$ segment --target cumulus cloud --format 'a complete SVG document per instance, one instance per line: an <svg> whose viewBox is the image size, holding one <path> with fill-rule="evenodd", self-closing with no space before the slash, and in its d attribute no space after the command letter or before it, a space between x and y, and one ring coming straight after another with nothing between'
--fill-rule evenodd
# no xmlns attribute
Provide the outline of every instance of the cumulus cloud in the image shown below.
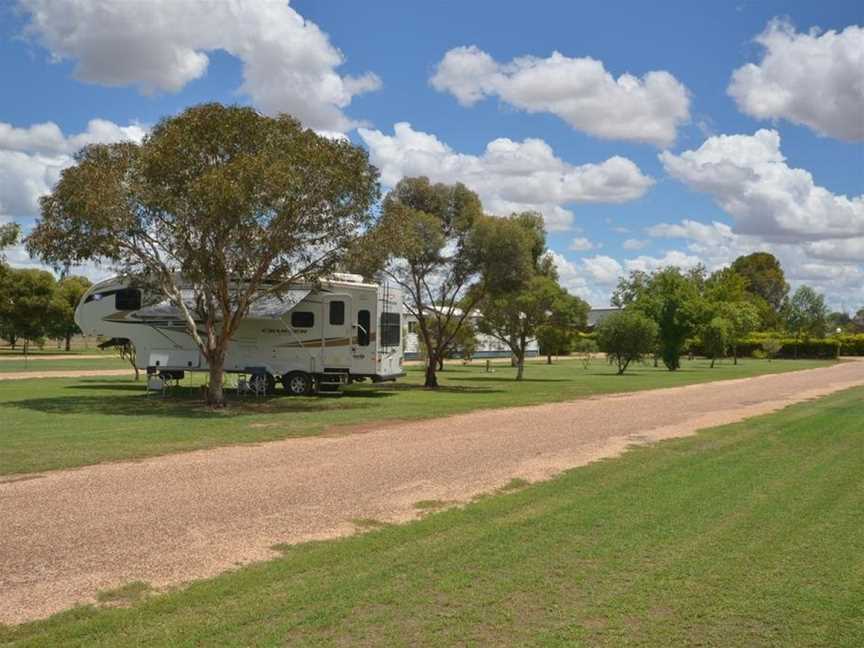
<svg viewBox="0 0 864 648"><path fill-rule="evenodd" d="M784 119L807 126L821 134L844 140L864 140L864 31L864 27L850 26L841 31L799 33L785 20L773 20L755 40L764 49L763 58L758 64L750 63L736 70L727 91L743 112L760 119Z"/></svg>
<svg viewBox="0 0 864 648"><path fill-rule="evenodd" d="M462 182L480 195L486 209L495 214L505 215L516 211L537 210L543 214L548 228L552 230L568 229L573 219L573 213L563 206L570 203L622 203L641 197L654 183L630 159L614 156L599 164L572 165L558 158L547 143L539 139L526 139L520 142L501 138L489 142L482 155L470 155L456 152L432 134L415 130L406 122L394 124L394 135L387 135L379 131L360 128L358 133L369 149L371 161L381 170L382 183L392 187L404 176L426 176L437 182Z"/></svg>
<svg viewBox="0 0 864 648"><path fill-rule="evenodd" d="M615 285L624 272L622 265L614 258L604 255L598 255L593 257L582 259L582 268L595 282L603 286L608 286Z"/></svg>
<svg viewBox="0 0 864 648"><path fill-rule="evenodd" d="M209 62L207 51L224 50L244 62L242 90L260 110L269 113L286 112L297 116L307 127L344 133L356 124L343 111L357 95L380 88L380 78L370 73L355 77L341 75L335 70L345 62L344 56L315 24L295 12L286 0L249 1L199 0L190 3L171 0L65 0L21 0L21 6L31 16L26 31L40 41L56 59L75 60L75 76L83 81L112 86L136 85L144 94L160 91L175 92L204 75Z"/></svg>
<svg viewBox="0 0 864 648"><path fill-rule="evenodd" d="M588 239L584 237L577 237L572 240L568 248L573 251L589 251L595 248L595 244Z"/></svg>
<svg viewBox="0 0 864 648"><path fill-rule="evenodd" d="M661 256L649 256L643 255L626 260L624 265L628 273L635 271L647 272L649 273L670 266L674 266L684 269L693 268L703 261L698 256L690 255L678 250L669 250Z"/></svg>
<svg viewBox="0 0 864 648"><path fill-rule="evenodd" d="M788 166L780 149L780 134L773 130L760 130L753 135L721 135L708 138L700 148L676 155L664 150L659 157L667 173L694 189L708 193L734 219L736 232L776 241L801 241L864 236L864 196L850 197L834 194L825 188L817 185L809 171Z"/></svg>
<svg viewBox="0 0 864 648"><path fill-rule="evenodd" d="M816 258L828 260L839 261L864 262L864 237L827 240L808 243L805 248L809 255Z"/></svg>
<svg viewBox="0 0 864 648"><path fill-rule="evenodd" d="M689 120L689 94L685 86L667 71L650 71L641 78L628 73L615 78L606 70L602 62L589 57L571 58L554 51L547 59L530 56L519 57L508 63L500 63L475 46L451 48L438 65L429 83L437 90L452 93L462 105L470 106L487 97L496 96L509 105L530 113L545 112L555 114L574 128L601 138L650 143L659 146L670 146L675 140L678 127Z"/></svg>
<svg viewBox="0 0 864 648"><path fill-rule="evenodd" d="M86 131L66 137L56 123L46 122L23 128L18 128L0 121L0 150L49 155L72 154L87 145L97 143L106 143L127 140L141 142L147 130L136 123L124 127L103 119L89 120Z"/></svg>
<svg viewBox="0 0 864 648"><path fill-rule="evenodd" d="M645 247L649 244L649 241L640 239L630 238L625 240L622 244L622 248L626 250L639 250Z"/></svg>
<svg viewBox="0 0 864 648"><path fill-rule="evenodd" d="M593 306L605 306L609 303L610 291L608 287L600 286L590 278L581 264L574 263L555 251L550 252L559 276L559 281L570 293L578 296Z"/></svg>
<svg viewBox="0 0 864 648"><path fill-rule="evenodd" d="M778 257L793 288L806 283L826 294L830 303L835 307L844 308L864 303L864 238L830 239L807 243L768 241L758 236L737 234L728 224L716 221L707 223L686 219L676 223L661 223L647 228L647 233L654 238L681 239L686 240L686 252L694 259L698 259L711 271L727 266L737 257L759 251L767 251Z"/></svg>
<svg viewBox="0 0 864 648"><path fill-rule="evenodd" d="M62 170L73 163L72 154L86 144L112 142L124 140L141 141L146 131L139 125L120 126L107 120L95 119L89 122L86 130L66 137L55 123L48 122L20 129L0 121L0 213L8 218L25 219L34 217L38 211L38 197L49 192L58 179Z"/></svg>

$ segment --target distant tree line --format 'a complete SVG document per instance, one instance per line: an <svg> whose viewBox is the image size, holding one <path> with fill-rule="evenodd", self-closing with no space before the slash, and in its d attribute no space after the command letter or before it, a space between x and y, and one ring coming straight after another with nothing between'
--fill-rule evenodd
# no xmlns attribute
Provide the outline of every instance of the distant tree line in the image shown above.
<svg viewBox="0 0 864 648"><path fill-rule="evenodd" d="M768 252L757 252L737 258L730 266L710 274L700 265L687 271L671 266L649 273L636 271L621 279L613 294L612 303L624 310L607 318L598 329L597 336L601 348L617 361L621 374L630 362L651 355L672 371L679 369L682 355L697 349L710 358L712 368L719 359L730 356L738 363L739 347L746 341L749 347L753 334L762 334L764 342L760 350L767 358L776 355L782 346L778 338L792 338L795 358L804 342L840 332L864 332L864 307L855 316L829 311L823 295L803 284L792 295L779 260ZM647 335L649 322L657 332L653 337Z"/></svg>

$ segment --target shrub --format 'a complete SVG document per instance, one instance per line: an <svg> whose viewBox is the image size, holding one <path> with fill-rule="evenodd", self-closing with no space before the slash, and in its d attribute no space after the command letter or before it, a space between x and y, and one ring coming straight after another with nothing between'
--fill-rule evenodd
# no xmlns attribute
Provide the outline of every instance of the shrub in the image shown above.
<svg viewBox="0 0 864 648"><path fill-rule="evenodd" d="M578 354L584 368L587 369L591 362L592 354L599 352L599 347L594 338L580 338L573 344L573 351Z"/></svg>
<svg viewBox="0 0 864 648"><path fill-rule="evenodd" d="M619 376L625 372L629 364L634 361L641 361L646 354L650 354L654 348L658 334L658 327L655 322L638 312L625 310L608 316L597 328L597 341L600 349L606 353L610 359L615 361L618 368L617 372Z"/></svg>

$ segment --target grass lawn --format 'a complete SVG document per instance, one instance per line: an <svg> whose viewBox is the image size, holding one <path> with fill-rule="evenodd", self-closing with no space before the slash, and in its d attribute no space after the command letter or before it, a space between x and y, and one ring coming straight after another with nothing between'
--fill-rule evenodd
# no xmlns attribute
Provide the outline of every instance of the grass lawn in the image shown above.
<svg viewBox="0 0 864 648"><path fill-rule="evenodd" d="M0 373L58 371L113 369L121 369L128 368L131 376L133 371L128 362L115 355L106 355L102 358L94 359L74 357L81 354L68 354L70 358L56 360L31 358L26 360L19 356L0 355Z"/></svg>
<svg viewBox="0 0 864 648"><path fill-rule="evenodd" d="M224 445L314 435L337 426L380 420L429 418L484 408L535 404L579 398L597 394L640 390L823 366L830 362L785 360L771 362L747 359L736 366L728 362L710 370L707 361L694 360L675 373L647 366L637 366L623 376L616 376L610 366L598 361L586 370L578 361L562 361L554 365L530 364L522 384L513 380L516 371L506 366L495 366L495 373L485 373L481 366L450 366L441 375L441 388L434 392L422 388L423 372L419 367L410 367L406 378L397 383L378 385L361 384L350 386L342 397L294 398L281 395L258 401L247 397L223 411L211 411L202 405L199 388L193 385L176 390L171 397L144 396L143 383L124 378L37 379L0 382L0 475L40 471Z"/></svg>
<svg viewBox="0 0 864 648"><path fill-rule="evenodd" d="M346 539L284 547L284 556L167 593L150 595L146 583L134 583L102 597L129 607L81 607L37 623L0 630L0 643L24 646L87 646L156 645L189 646L378 645L803 646L862 646L864 637L864 389L858 388L734 425L704 431L695 436L634 449L623 456L569 471L556 479L502 493L401 526L378 526L366 519L357 525L372 531Z"/></svg>

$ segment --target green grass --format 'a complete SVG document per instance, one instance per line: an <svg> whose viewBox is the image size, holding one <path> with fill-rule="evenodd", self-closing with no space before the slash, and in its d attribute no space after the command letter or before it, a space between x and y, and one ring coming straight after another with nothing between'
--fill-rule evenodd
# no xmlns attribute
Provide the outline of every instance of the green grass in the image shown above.
<svg viewBox="0 0 864 648"><path fill-rule="evenodd" d="M23 372L60 371L113 369L128 369L131 377L133 371L128 362L116 356L107 355L103 358L93 359L81 359L74 357L80 354L68 354L71 359L53 360L30 359L26 360L22 357L16 356L0 356L0 373Z"/></svg>
<svg viewBox="0 0 864 648"><path fill-rule="evenodd" d="M40 622L0 630L0 643L18 646L188 646L379 645L712 646L862 646L864 638L864 389L858 388L741 423L700 432L697 436L634 449L622 456L566 472L559 478L425 517L416 523L385 527L346 539L282 547L283 556L121 608L80 607Z"/></svg>
<svg viewBox="0 0 864 648"><path fill-rule="evenodd" d="M100 603L119 605L128 605L140 600L152 591L151 586L147 583L140 581L133 581L121 587L97 593L96 600Z"/></svg>
<svg viewBox="0 0 864 648"><path fill-rule="evenodd" d="M176 390L171 397L145 396L143 383L124 378L37 379L0 382L0 475L41 471L227 445L315 435L334 428L384 420L428 418L486 408L536 404L580 398L592 395L673 386L828 365L820 361L744 361L736 366L727 362L711 370L706 361L685 362L681 370L674 372L639 365L620 377L604 362L597 362L586 370L577 362L563 361L553 365L531 364L526 370L526 379L520 383L513 381L514 369L498 365L493 373L485 373L482 367L450 366L441 375L441 388L435 392L421 388L423 376L421 368L410 367L406 378L396 383L379 385L359 384L347 388L343 397L293 398L282 395L262 400L235 398L225 411L211 411L202 404L199 388L189 379L190 386Z"/></svg>

